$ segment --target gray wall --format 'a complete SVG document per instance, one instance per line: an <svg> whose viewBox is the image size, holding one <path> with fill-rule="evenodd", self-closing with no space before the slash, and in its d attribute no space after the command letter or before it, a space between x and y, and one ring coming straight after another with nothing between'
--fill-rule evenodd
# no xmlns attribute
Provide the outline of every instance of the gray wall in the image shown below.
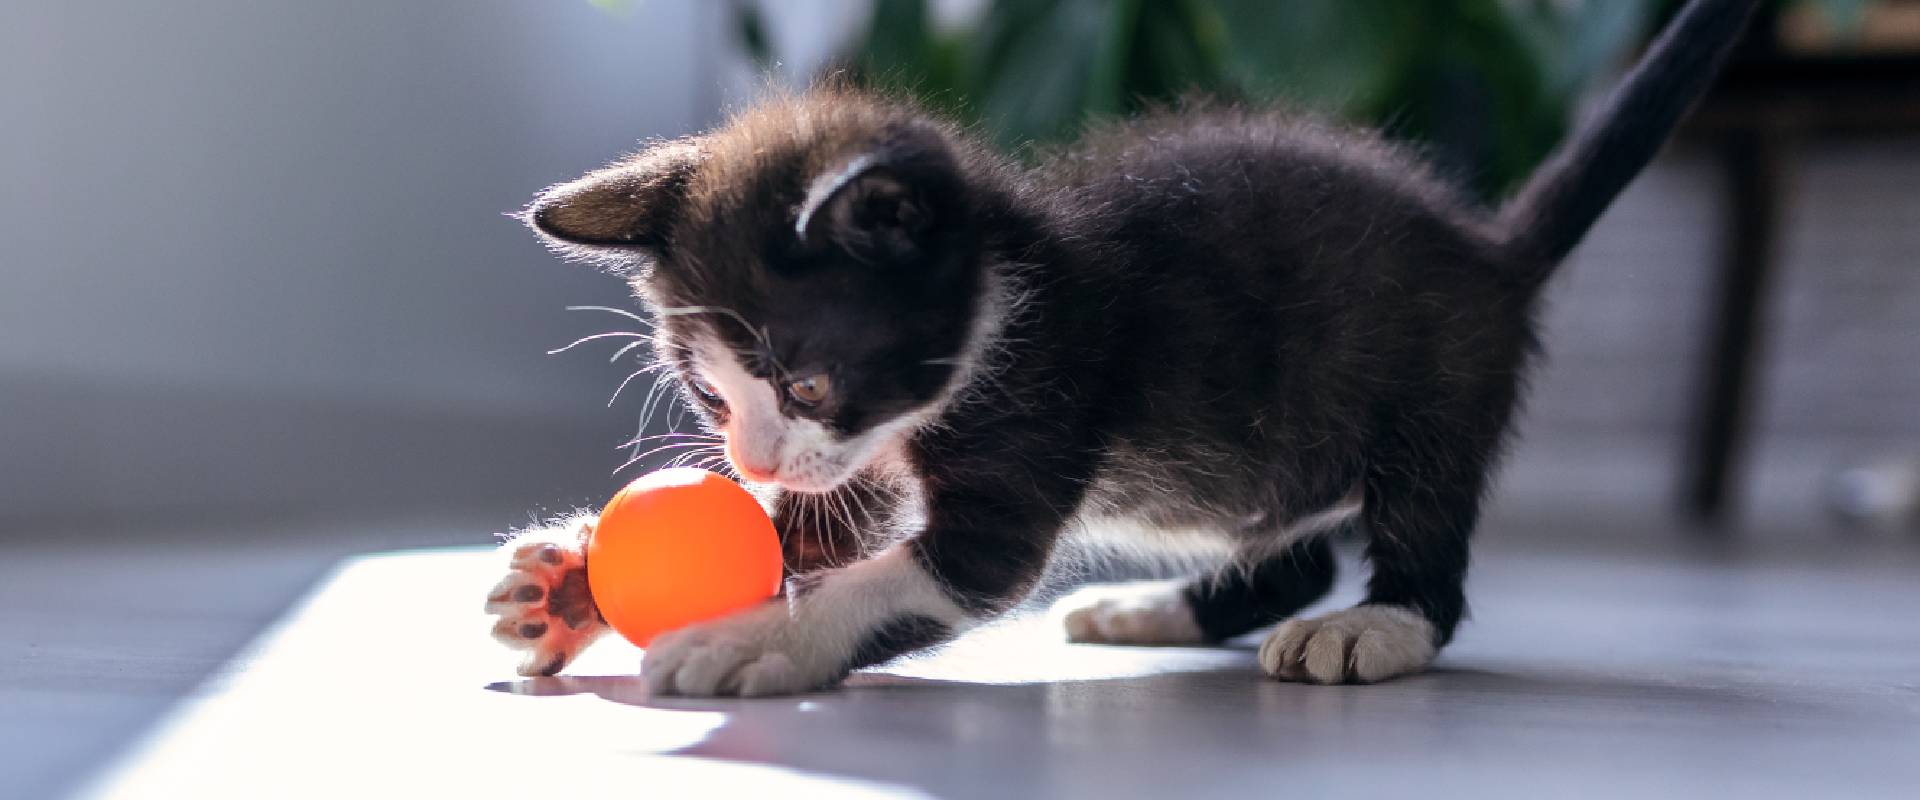
<svg viewBox="0 0 1920 800"><path fill-rule="evenodd" d="M545 184L604 162L649 136L678 134L712 120L706 47L716 41L718 18L699 2L648 2L611 14L579 0L534 3L517 0L212 0L13 3L0 26L0 374L0 519L226 510L322 511L352 504L562 504L600 494L636 408L600 407L622 372L585 352L547 358L542 351L618 321L564 312L563 305L623 300L617 281L554 261L504 213Z"/></svg>

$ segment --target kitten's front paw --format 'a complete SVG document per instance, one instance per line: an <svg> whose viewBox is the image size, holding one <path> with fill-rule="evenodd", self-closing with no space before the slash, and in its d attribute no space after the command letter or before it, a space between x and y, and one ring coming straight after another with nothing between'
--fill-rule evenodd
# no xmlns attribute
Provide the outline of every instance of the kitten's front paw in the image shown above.
<svg viewBox="0 0 1920 800"><path fill-rule="evenodd" d="M641 673L651 693L702 696L736 695L745 697L790 694L826 687L842 677L842 671L826 665L823 653L809 652L804 631L796 631L783 602L774 601L739 614L660 635L647 647Z"/></svg>
<svg viewBox="0 0 1920 800"><path fill-rule="evenodd" d="M493 628L494 637L510 648L528 651L517 671L528 676L554 675L606 629L588 590L584 542L591 529L591 520L577 520L561 527L522 533L501 548L506 560L506 574L487 595L486 612L499 618Z"/></svg>
<svg viewBox="0 0 1920 800"><path fill-rule="evenodd" d="M1436 653L1433 627L1421 614L1404 607L1392 605L1363 605L1310 619L1291 619L1278 626L1259 648L1258 661L1267 675L1280 680L1329 684L1350 682L1371 683L1418 671L1431 662Z"/></svg>
<svg viewBox="0 0 1920 800"><path fill-rule="evenodd" d="M1178 581L1152 581L1126 584L1089 586L1076 591L1054 604L1055 613L1061 616L1069 641L1083 643L1142 645L1186 645L1203 643L1205 637L1196 620L1191 606Z"/></svg>

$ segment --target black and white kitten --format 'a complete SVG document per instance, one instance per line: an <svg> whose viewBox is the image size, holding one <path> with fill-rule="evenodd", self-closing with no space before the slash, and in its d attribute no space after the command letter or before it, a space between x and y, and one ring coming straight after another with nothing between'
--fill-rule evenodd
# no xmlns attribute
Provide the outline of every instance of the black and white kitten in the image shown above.
<svg viewBox="0 0 1920 800"><path fill-rule="evenodd" d="M1380 138L1311 120L1239 109L1187 110L1105 128L1034 169L1019 167L962 131L904 104L841 89L771 100L710 133L667 143L538 195L525 218L561 254L620 268L657 322L653 345L743 477L770 486L767 501L788 548L787 596L746 613L660 636L641 667L652 690L690 695L791 693L830 685L855 669L939 643L1017 603L1034 585L1063 536L1079 532L1216 543L1233 554L1227 567L1184 583L1078 593L1066 618L1071 638L1089 642L1192 643L1219 641L1280 621L1258 654L1273 678L1329 683L1378 681L1424 668L1461 620L1469 536L1536 344L1532 317L1541 284L1704 90L1749 13L1753 0L1693 0L1589 125L1558 152L1506 208L1487 213ZM603 628L585 590L581 542L591 518L523 534L504 547L509 572L488 598L502 642L528 650L522 673L553 674ZM1372 574L1363 604L1312 619L1290 618L1329 589L1335 563L1323 534L1349 524L1364 532Z"/></svg>

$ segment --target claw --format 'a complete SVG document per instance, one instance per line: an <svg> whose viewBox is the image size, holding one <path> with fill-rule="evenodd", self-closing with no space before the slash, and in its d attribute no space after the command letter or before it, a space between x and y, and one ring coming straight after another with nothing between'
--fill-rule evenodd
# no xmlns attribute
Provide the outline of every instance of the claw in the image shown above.
<svg viewBox="0 0 1920 800"><path fill-rule="evenodd" d="M509 646L519 646L523 644L517 635L517 621L510 619L501 619L494 624L491 633L494 638Z"/></svg>

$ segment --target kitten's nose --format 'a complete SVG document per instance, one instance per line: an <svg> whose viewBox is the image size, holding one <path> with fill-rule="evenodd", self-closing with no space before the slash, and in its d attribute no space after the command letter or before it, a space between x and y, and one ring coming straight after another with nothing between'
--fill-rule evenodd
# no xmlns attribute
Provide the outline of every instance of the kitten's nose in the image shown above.
<svg viewBox="0 0 1920 800"><path fill-rule="evenodd" d="M743 457L742 453L729 441L726 446L726 456L740 474L742 478L748 481L759 483L771 482L775 479L778 468L777 464L762 464Z"/></svg>

